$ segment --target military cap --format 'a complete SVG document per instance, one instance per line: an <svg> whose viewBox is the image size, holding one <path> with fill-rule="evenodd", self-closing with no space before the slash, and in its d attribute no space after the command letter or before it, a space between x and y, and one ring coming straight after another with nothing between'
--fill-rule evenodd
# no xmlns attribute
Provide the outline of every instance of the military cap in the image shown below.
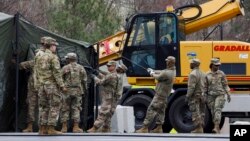
<svg viewBox="0 0 250 141"><path fill-rule="evenodd" d="M200 64L200 60L196 58L194 58L190 60L190 63L195 64Z"/></svg>
<svg viewBox="0 0 250 141"><path fill-rule="evenodd" d="M212 58L211 60L211 64L216 65L221 65L220 60L217 58Z"/></svg>
<svg viewBox="0 0 250 141"><path fill-rule="evenodd" d="M66 56L70 59L76 59L77 57L78 56L74 53L68 53Z"/></svg>
<svg viewBox="0 0 250 141"><path fill-rule="evenodd" d="M45 44L51 45L55 45L58 46L59 44L58 43L55 39L51 37L47 37L45 41Z"/></svg>
<svg viewBox="0 0 250 141"><path fill-rule="evenodd" d="M119 64L117 68L119 68L123 70L123 71L127 71L127 67L123 64Z"/></svg>
<svg viewBox="0 0 250 141"><path fill-rule="evenodd" d="M107 64L107 66L111 66L112 65L116 66L116 61L111 60L111 62L110 60Z"/></svg>
<svg viewBox="0 0 250 141"><path fill-rule="evenodd" d="M46 42L46 38L48 37L44 36L40 38L40 43L43 44Z"/></svg>
<svg viewBox="0 0 250 141"><path fill-rule="evenodd" d="M175 62L175 57L171 56L169 56L164 60L167 61Z"/></svg>

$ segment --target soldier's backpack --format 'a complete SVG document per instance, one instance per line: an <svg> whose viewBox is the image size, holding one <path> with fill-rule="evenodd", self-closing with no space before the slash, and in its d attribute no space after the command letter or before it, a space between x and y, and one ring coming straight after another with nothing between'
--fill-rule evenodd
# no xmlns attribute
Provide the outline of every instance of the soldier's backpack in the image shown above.
<svg viewBox="0 0 250 141"><path fill-rule="evenodd" d="M79 67L77 66L79 65L72 66L74 65L71 65L70 70L70 82L71 82L70 86L74 87L78 87L82 85L81 84L80 71L81 71Z"/></svg>

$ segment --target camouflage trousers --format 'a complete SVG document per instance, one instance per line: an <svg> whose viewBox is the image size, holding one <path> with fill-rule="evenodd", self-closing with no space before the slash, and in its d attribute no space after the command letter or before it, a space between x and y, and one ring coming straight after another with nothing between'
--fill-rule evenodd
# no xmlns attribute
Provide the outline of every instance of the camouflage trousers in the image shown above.
<svg viewBox="0 0 250 141"><path fill-rule="evenodd" d="M28 89L27 97L26 102L28 106L28 113L27 120L28 124L30 122L34 122L35 120L35 112L36 114L35 109L37 105L38 107L38 91L37 91L33 89Z"/></svg>
<svg viewBox="0 0 250 141"><path fill-rule="evenodd" d="M80 113L82 109L81 104L82 106L82 96L78 90L76 90L68 89L68 93L67 94L63 94L63 105L61 111L61 121L63 122L67 122L65 121L69 120L70 113L71 113L71 117L74 121L75 122L80 122Z"/></svg>
<svg viewBox="0 0 250 141"><path fill-rule="evenodd" d="M189 108L192 114L192 119L193 123L197 126L198 125L204 125L205 108L205 103L202 97L200 96L194 96L196 97L191 97L189 101L188 102Z"/></svg>
<svg viewBox="0 0 250 141"><path fill-rule="evenodd" d="M42 85L39 90L39 103L40 121L40 125L49 125L56 126L58 120L61 107L62 99L61 93L59 91L56 85L51 85L51 84L49 85Z"/></svg>
<svg viewBox="0 0 250 141"><path fill-rule="evenodd" d="M221 119L222 110L225 104L225 95L219 95L215 96L211 95L208 95L206 99L207 99L207 103L208 107L211 112L213 121L215 123L220 123Z"/></svg>
<svg viewBox="0 0 250 141"><path fill-rule="evenodd" d="M147 110L147 113L143 123L145 126L149 126L155 117L156 121L156 124L161 125L164 123L165 115L165 110L167 106L167 98L158 96L159 95L155 95L149 106Z"/></svg>
<svg viewBox="0 0 250 141"><path fill-rule="evenodd" d="M98 128L102 127L102 126L106 128L110 128L111 120L112 117L116 108L117 104L117 100L114 98L103 98L102 103L100 109L98 113L98 116L94 123L94 126Z"/></svg>

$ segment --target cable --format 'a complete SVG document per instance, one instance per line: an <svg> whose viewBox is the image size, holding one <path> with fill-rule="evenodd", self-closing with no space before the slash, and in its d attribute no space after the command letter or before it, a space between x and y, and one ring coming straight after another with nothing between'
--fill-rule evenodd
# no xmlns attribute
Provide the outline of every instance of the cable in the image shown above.
<svg viewBox="0 0 250 141"><path fill-rule="evenodd" d="M198 11L197 15L196 15L192 17L183 19L186 23L187 22L198 18L202 13L202 9L199 5L195 4L191 4L193 5L188 5L180 7L176 9L175 8L175 13L179 16L181 16L183 12L182 13L183 9L190 8L194 8L198 9Z"/></svg>

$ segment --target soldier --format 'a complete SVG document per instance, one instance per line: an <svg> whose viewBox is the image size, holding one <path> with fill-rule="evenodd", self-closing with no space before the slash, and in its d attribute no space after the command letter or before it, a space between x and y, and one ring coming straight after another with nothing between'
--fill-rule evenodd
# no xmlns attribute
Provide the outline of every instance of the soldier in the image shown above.
<svg viewBox="0 0 250 141"><path fill-rule="evenodd" d="M120 79L118 86L117 95L118 93L118 99L120 100L121 97L123 92L123 79L124 75L127 70L127 67L123 64L119 64L116 70L118 74L119 76L120 74L120 78L119 81Z"/></svg>
<svg viewBox="0 0 250 141"><path fill-rule="evenodd" d="M67 93L64 93L64 100L62 108L62 115L61 119L63 124L62 129L61 131L65 133L66 131L67 133L67 122L69 119L70 109L71 111L72 118L74 121L73 132L76 133L82 133L83 131L82 129L78 127L78 125L80 121L80 114L82 102L82 96L87 88L87 75L85 70L84 67L76 62L77 58L76 54L74 53L68 53L67 55L69 64L63 67L62 69L63 77L66 87L68 91Z"/></svg>
<svg viewBox="0 0 250 141"><path fill-rule="evenodd" d="M116 69L119 79L118 80L118 84L116 89L115 94L113 98L114 100L112 101L111 108L111 117L114 113L116 109L118 102L120 99L122 95L123 89L123 76L127 69L127 67L123 64L119 64ZM109 118L108 119L106 122L104 122L101 132L110 132L111 118Z"/></svg>
<svg viewBox="0 0 250 141"><path fill-rule="evenodd" d="M116 62L114 61L109 61L107 64L108 69L109 73L103 76L105 77L102 79L97 78L96 76L94 77L95 83L101 85L103 90L103 95L101 107L99 111L98 116L94 123L93 127L87 131L87 132L91 133L96 132L102 127L102 131L109 132L110 130L110 122L112 115L112 108L115 102L115 97L118 85L119 80L119 76L117 75L116 68ZM106 125L103 123L107 122L108 120L109 125Z"/></svg>
<svg viewBox="0 0 250 141"><path fill-rule="evenodd" d="M204 119L205 111L205 104L204 97L202 93L204 87L205 75L199 68L200 64L200 63L199 59L193 59L191 60L190 61L190 67L192 70L188 78L188 89L186 97L186 101L188 102L189 108L192 113L192 120L196 128L191 132L193 133L203 133Z"/></svg>
<svg viewBox="0 0 250 141"><path fill-rule="evenodd" d="M39 134L61 134L61 132L55 130L54 127L56 126L60 109L61 108L62 96L58 89L60 89L65 92L67 91L62 79L61 72L60 64L58 58L55 54L56 51L56 47L58 44L55 39L51 38L47 38L46 40L45 49L44 53L39 56L36 56L35 61L35 66L34 68L36 72L36 78L35 78L38 82L39 85L35 86L39 88L39 97L40 127Z"/></svg>
<svg viewBox="0 0 250 141"><path fill-rule="evenodd" d="M68 55L64 56L65 61L65 65L68 65L70 63L69 60L68 56L66 56Z"/></svg>
<svg viewBox="0 0 250 141"><path fill-rule="evenodd" d="M28 69L30 70L30 74L28 80L28 90L26 102L28 106L28 111L27 120L28 124L27 128L22 131L25 132L33 132L33 123L35 120L35 109L38 104L38 92L36 88L35 90L34 83L34 73L33 69L34 65L34 60L29 60L31 61L27 61L20 63L20 67L21 71L23 69L27 70ZM40 48L44 48L44 44L46 39L46 37L41 37L41 40L40 40L42 47ZM36 51L36 54L40 52L38 51Z"/></svg>
<svg viewBox="0 0 250 141"><path fill-rule="evenodd" d="M215 133L220 133L220 130L219 125L221 121L221 116L222 110L224 106L225 102L225 95L227 95L227 99L229 103L231 100L231 98L229 94L230 89L227 81L226 76L223 71L219 70L219 66L221 65L220 60L217 58L212 58L211 60L210 67L211 71L209 71L206 75L205 79L204 90L208 107L211 112L214 125L214 129L211 131Z"/></svg>
<svg viewBox="0 0 250 141"><path fill-rule="evenodd" d="M168 96L171 92L176 74L175 61L175 57L171 56L168 56L166 60L166 69L161 71L155 71L150 68L149 67L148 71L152 77L159 81L158 82L155 89L156 92L153 99L150 104L147 110L147 114L144 120L142 128L138 130L135 131L138 133L148 133L148 128L150 124L155 117L156 115L156 121L157 127L151 132L157 133L161 133L163 132L162 127L165 117L165 112L167 105L167 100Z"/></svg>

